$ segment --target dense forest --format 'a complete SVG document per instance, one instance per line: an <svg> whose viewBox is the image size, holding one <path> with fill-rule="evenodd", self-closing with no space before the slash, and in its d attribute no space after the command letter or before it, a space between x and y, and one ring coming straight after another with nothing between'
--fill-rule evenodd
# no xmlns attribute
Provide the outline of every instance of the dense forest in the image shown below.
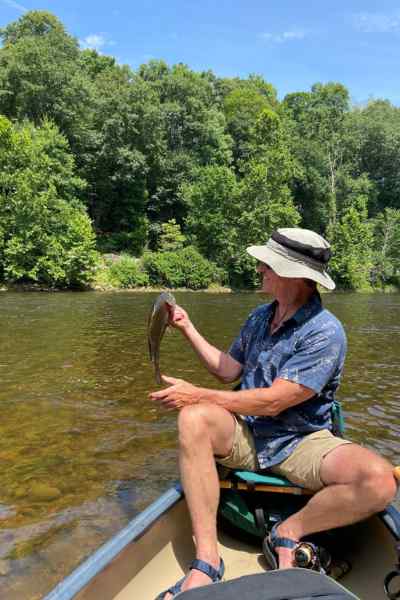
<svg viewBox="0 0 400 600"><path fill-rule="evenodd" d="M219 78L211 71L197 73L184 64L170 65L155 59L135 70L93 50L83 49L51 12L32 11L1 29L0 68L0 280L4 283L35 283L51 287L86 287L96 282L123 287L158 285L199 289L214 283L245 288L255 286L254 262L245 255L246 245L264 243L272 230L280 226L300 226L316 230L331 242L334 252L330 272L340 287L350 289L391 288L400 285L400 109L385 100L371 100L366 106L351 106L349 91L339 83L316 83L310 91L293 92L280 101L273 86L258 75L241 78Z"/></svg>

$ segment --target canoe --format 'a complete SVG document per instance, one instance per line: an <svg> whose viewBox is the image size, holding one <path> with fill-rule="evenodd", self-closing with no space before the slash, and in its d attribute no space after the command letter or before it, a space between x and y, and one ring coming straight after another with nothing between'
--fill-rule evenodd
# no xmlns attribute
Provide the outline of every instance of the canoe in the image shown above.
<svg viewBox="0 0 400 600"><path fill-rule="evenodd" d="M182 490L178 482L167 491L85 561L50 592L44 600L153 600L162 591L181 578L194 556L190 519ZM384 512L358 524L337 531L343 536L341 546L342 558L352 564L351 570L340 580L340 584L361 600L379 600L387 598L384 589L384 578L393 571L393 580L390 585L400 583L400 577L396 544L400 539L400 514L392 504ZM260 546L220 529L219 534L220 553L226 565L225 579L229 582L208 587L213 594L209 598L216 597L216 589L242 580L243 576L250 575L253 581L268 569ZM182 600L187 596L194 596L190 591L182 595ZM282 573L273 570L265 576ZM289 568L289 572L305 570ZM234 594L225 597L241 597ZM263 600L271 596L262 595ZM316 572L308 571L310 576Z"/></svg>

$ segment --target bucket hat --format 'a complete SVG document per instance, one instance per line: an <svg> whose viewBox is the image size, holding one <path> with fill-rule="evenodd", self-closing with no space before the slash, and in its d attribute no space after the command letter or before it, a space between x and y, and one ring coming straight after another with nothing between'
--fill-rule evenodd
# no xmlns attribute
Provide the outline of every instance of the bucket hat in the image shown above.
<svg viewBox="0 0 400 600"><path fill-rule="evenodd" d="M330 290L335 289L335 284L326 270L331 254L330 244L320 235L310 230L299 228L280 228L272 233L270 238L265 245L247 247L247 252L253 257L260 261L269 265L279 276L291 278L304 278L312 280Z"/></svg>

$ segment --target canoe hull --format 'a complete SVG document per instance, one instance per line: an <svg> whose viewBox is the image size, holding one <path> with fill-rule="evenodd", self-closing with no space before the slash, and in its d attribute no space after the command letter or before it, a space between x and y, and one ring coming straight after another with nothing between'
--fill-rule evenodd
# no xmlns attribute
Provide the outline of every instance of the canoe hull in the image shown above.
<svg viewBox="0 0 400 600"><path fill-rule="evenodd" d="M183 575L194 556L194 547L191 534L191 524L185 501L179 489L174 488L131 523L120 535L119 546L114 539L98 551L87 561L55 589L45 600L99 600L154 600L158 593L167 588ZM353 568L340 582L362 600L383 600L385 596L383 589L383 579L397 561L394 536L377 516L343 531L343 558L352 562ZM225 579L231 579L252 573L262 573L267 567L259 547L241 542L220 531L219 536L220 552L226 566Z"/></svg>

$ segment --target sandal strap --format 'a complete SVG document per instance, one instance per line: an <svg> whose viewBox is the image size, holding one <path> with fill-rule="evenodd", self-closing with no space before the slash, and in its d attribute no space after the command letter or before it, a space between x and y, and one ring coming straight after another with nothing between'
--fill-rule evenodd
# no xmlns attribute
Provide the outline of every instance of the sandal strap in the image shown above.
<svg viewBox="0 0 400 600"><path fill-rule="evenodd" d="M199 559L194 559L190 565L190 569L195 569L200 571L209 576L211 580L215 583L221 581L224 573L225 568L224 563L222 559L220 561L220 566L218 570L208 563Z"/></svg>
<svg viewBox="0 0 400 600"><path fill-rule="evenodd" d="M181 587L186 577L187 576L182 577L179 581L162 592L157 596L155 600L164 600L166 594L169 593L173 595L174 596L181 592Z"/></svg>
<svg viewBox="0 0 400 600"><path fill-rule="evenodd" d="M295 549L299 542L287 537L281 537L277 535L276 529L280 523L276 523L272 528L270 534L270 542L274 550L277 547L283 547L291 549Z"/></svg>

